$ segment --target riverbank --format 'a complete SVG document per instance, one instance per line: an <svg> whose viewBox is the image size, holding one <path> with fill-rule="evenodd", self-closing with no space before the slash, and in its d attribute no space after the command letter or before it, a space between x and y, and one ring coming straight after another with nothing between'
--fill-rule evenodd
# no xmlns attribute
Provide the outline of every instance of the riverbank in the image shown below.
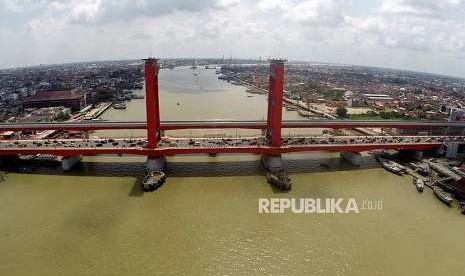
<svg viewBox="0 0 465 276"><path fill-rule="evenodd" d="M328 119L337 119L337 116L336 116L315 108L310 105L306 104L303 102L296 100L294 100L284 95L283 99L284 103L296 108L296 110L290 110L293 111L297 111L302 117L318 119L320 117ZM229 77L235 80L235 84L243 86L247 88L246 92L253 94L264 94L262 95L269 94L267 90L254 85L250 83L244 81L234 76Z"/></svg>

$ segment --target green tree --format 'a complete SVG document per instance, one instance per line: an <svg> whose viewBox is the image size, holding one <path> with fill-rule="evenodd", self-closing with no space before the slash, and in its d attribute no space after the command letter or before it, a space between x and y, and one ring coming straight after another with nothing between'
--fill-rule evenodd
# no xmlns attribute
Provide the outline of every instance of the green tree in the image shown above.
<svg viewBox="0 0 465 276"><path fill-rule="evenodd" d="M346 118L348 117L348 113L347 109L343 106L339 106L336 110L336 115L337 113L338 117L342 118Z"/></svg>
<svg viewBox="0 0 465 276"><path fill-rule="evenodd" d="M60 112L57 116L56 115L54 119L57 121L66 121L70 119L71 117L72 116L68 113L61 112L61 114Z"/></svg>

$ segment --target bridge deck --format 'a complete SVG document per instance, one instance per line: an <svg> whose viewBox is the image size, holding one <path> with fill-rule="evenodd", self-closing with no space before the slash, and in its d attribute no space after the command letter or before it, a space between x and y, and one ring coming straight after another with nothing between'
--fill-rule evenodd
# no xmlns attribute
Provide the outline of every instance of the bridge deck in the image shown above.
<svg viewBox="0 0 465 276"><path fill-rule="evenodd" d="M335 129L346 128L367 127L406 129L413 128L456 127L465 127L465 122L427 121L365 121L343 120L288 120L282 122L282 128L331 128ZM0 124L0 131L62 130L72 130L85 131L98 130L121 129L146 129L146 121L123 122L107 121L101 122L91 121L89 122L44 123L18 123L8 124L4 123ZM161 130L201 129L226 129L230 128L247 129L266 129L266 121L216 121L165 121L161 122Z"/></svg>
<svg viewBox="0 0 465 276"><path fill-rule="evenodd" d="M465 143L465 136L455 136L451 137L439 136L348 136L326 137L287 137L282 139L283 145L279 147L271 147L266 139L260 135L256 137L232 138L176 138L164 137L156 149L150 149L146 147L147 142L144 138L132 139L75 139L53 140L22 140L12 141L4 140L0 141L0 155L27 154L50 154L62 156L110 154L148 155L152 156L165 155L207 153L238 153L271 154L311 151L346 151L359 152L377 149L414 149L421 150L437 148L446 143Z"/></svg>

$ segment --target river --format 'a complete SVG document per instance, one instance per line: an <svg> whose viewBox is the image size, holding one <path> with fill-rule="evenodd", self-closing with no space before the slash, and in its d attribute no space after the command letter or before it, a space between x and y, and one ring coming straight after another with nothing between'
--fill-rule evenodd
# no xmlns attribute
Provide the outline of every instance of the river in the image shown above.
<svg viewBox="0 0 465 276"><path fill-rule="evenodd" d="M356 168L340 160L336 153L287 154L286 158L294 185L289 193L276 192L267 184L257 155L181 156L168 157L167 173L169 178L166 184L153 193L143 193L138 185L144 169L143 157L86 157L83 163L71 172L63 173L58 169L41 169L32 174L8 174L0 186L0 275L413 275L465 274L463 258L465 221L455 205L450 209L437 200L429 188L422 194L416 192L410 177L395 176L380 168L366 155L362 168ZM266 99L264 95L245 94L245 88L217 80L214 70L198 69L198 77L187 67L160 71L161 120L234 119L261 119L265 117ZM283 214L259 214L258 199L283 198L353 198L360 203L364 200L382 201L382 209L348 214L302 214L287 212ZM145 100L132 100L126 110L109 109L101 118L110 120L143 120L145 115ZM92 134L101 137L109 135L145 135L139 131L102 132ZM204 135L200 131L166 133L170 135ZM284 119L298 119L297 113L284 111ZM228 130L227 135L241 135L234 130Z"/></svg>

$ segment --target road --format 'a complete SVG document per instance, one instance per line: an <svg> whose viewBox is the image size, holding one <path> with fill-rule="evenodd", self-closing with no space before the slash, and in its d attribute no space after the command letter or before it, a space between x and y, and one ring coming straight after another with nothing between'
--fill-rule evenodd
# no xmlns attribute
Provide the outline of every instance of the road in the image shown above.
<svg viewBox="0 0 465 276"><path fill-rule="evenodd" d="M101 154L135 154L139 155L162 154L213 153L281 153L303 151L342 151L346 150L361 151L376 149L425 149L438 147L445 143L465 143L465 136L353 136L317 137L283 137L281 147L270 147L266 138L261 136L233 138L184 138L164 137L158 144L157 149L147 149L147 139L143 138L130 139L126 138L112 139L69 139L47 140L0 140L0 154L36 154L41 153L61 155L66 156L80 154L88 155Z"/></svg>
<svg viewBox="0 0 465 276"><path fill-rule="evenodd" d="M364 128L396 128L400 129L417 128L454 127L465 128L465 122L427 121L423 122L411 121L374 121L366 120L362 121L354 120L287 120L282 122L282 128L355 128L359 127ZM55 129L60 130L78 130L85 131L109 129L146 129L146 121L123 122L107 121L91 121L89 122L55 123L4 123L0 124L0 131L47 130ZM229 128L250 129L267 129L266 122L254 120L246 121L234 121L214 120L212 121L165 121L161 122L161 130L198 129L225 129Z"/></svg>

